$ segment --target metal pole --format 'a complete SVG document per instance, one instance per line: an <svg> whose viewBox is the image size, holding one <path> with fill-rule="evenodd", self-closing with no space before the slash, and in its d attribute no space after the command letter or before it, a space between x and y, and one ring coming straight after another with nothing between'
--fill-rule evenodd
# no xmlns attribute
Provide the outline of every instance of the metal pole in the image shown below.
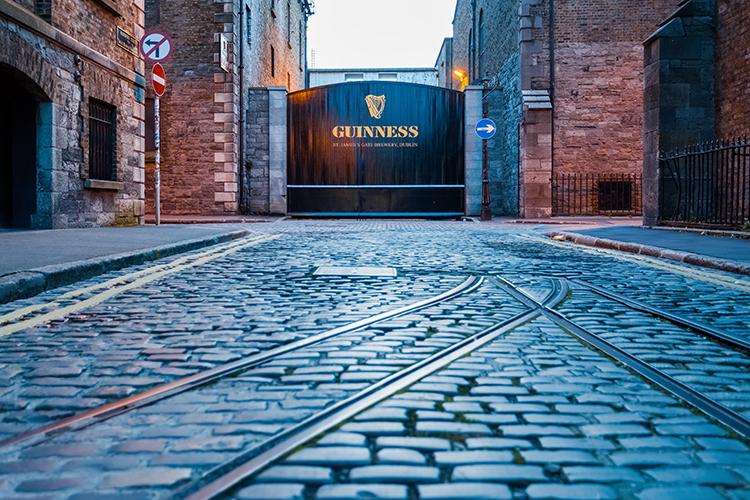
<svg viewBox="0 0 750 500"><path fill-rule="evenodd" d="M155 98L155 224L160 226L160 129L160 99L158 95Z"/></svg>
<svg viewBox="0 0 750 500"><path fill-rule="evenodd" d="M490 206L489 187L488 172L487 146L487 139L482 139L482 204L480 217L481 221L488 221L492 219L492 216ZM485 101L482 104L483 118L487 118L488 113L489 103Z"/></svg>

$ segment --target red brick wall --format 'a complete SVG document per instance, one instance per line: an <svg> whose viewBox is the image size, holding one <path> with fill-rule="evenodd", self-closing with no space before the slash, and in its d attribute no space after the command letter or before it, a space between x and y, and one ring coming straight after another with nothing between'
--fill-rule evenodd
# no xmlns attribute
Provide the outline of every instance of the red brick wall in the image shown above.
<svg viewBox="0 0 750 500"><path fill-rule="evenodd" d="M657 29L662 21L677 8L679 0L657 0L649 2L638 0L593 0L586 2L574 0L557 0L555 4L554 147L554 174L591 173L641 173L643 154L642 135L643 91L643 41Z"/></svg>
<svg viewBox="0 0 750 500"><path fill-rule="evenodd" d="M132 0L111 0L117 7L122 17L117 17L103 6L94 0L53 0L52 5L52 15L51 24L80 42L96 50L118 63L133 70L139 58L116 46L116 31L118 26L134 36L140 36L134 30L134 21L142 26L142 10L134 8Z"/></svg>
<svg viewBox="0 0 750 500"><path fill-rule="evenodd" d="M716 138L726 138L750 133L750 77L747 72L750 65L750 12L746 0L718 0L717 17L717 35L715 48L716 60Z"/></svg>

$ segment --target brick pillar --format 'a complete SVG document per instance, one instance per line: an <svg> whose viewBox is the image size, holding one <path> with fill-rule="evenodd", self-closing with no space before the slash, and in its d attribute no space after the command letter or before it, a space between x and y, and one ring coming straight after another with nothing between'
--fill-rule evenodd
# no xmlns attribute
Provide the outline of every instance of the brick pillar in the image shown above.
<svg viewBox="0 0 750 500"><path fill-rule="evenodd" d="M552 105L547 91L523 91L524 99L524 116L519 133L520 150L519 155L519 213L522 218L541 218L552 217L552 192L551 188L552 166Z"/></svg>
<svg viewBox="0 0 750 500"><path fill-rule="evenodd" d="M287 214L287 198L286 194L287 176L287 87L270 86L269 91L269 211L274 214Z"/></svg>
<svg viewBox="0 0 750 500"><path fill-rule="evenodd" d="M217 64L214 76L214 90L213 101L215 105L221 107L223 112L214 114L214 123L218 126L214 133L214 143L220 145L221 152L214 152L214 200L224 212L235 213L239 211L238 193L239 189L237 156L239 152L239 134L238 125L240 113L239 106L239 84L236 36L237 27L234 12L234 0L215 0L219 10L214 15L215 24L223 30L214 34L214 41L221 43L222 35L228 42L228 71L224 71ZM220 63L220 52L214 54L214 63Z"/></svg>
<svg viewBox="0 0 750 500"><path fill-rule="evenodd" d="M483 86L465 86L464 90L465 96L464 143L465 153L465 215L470 216L478 216L481 211L482 189L482 142L475 130L476 125L482 118L482 104Z"/></svg>

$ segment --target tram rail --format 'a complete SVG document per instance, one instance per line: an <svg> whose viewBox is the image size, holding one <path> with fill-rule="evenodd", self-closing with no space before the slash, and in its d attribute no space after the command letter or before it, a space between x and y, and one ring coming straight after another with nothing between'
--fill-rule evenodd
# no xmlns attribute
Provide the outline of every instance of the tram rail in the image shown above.
<svg viewBox="0 0 750 500"><path fill-rule="evenodd" d="M71 431L100 422L133 410L147 406L192 389L257 367L283 355L306 348L341 335L354 332L363 328L426 308L476 290L483 283L484 278L471 276L458 286L441 294L412 304L388 311L297 341L198 373L154 388L139 394L85 411L69 417L15 435L0 441L0 448L13 445L33 438L60 431Z"/></svg>

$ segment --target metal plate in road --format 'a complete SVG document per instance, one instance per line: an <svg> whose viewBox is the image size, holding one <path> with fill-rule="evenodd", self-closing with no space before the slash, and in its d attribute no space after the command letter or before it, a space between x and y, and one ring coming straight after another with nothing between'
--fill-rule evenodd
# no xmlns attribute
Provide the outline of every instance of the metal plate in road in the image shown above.
<svg viewBox="0 0 750 500"><path fill-rule="evenodd" d="M320 267L312 274L316 276L355 276L378 277L396 277L397 273L396 268L366 267Z"/></svg>

